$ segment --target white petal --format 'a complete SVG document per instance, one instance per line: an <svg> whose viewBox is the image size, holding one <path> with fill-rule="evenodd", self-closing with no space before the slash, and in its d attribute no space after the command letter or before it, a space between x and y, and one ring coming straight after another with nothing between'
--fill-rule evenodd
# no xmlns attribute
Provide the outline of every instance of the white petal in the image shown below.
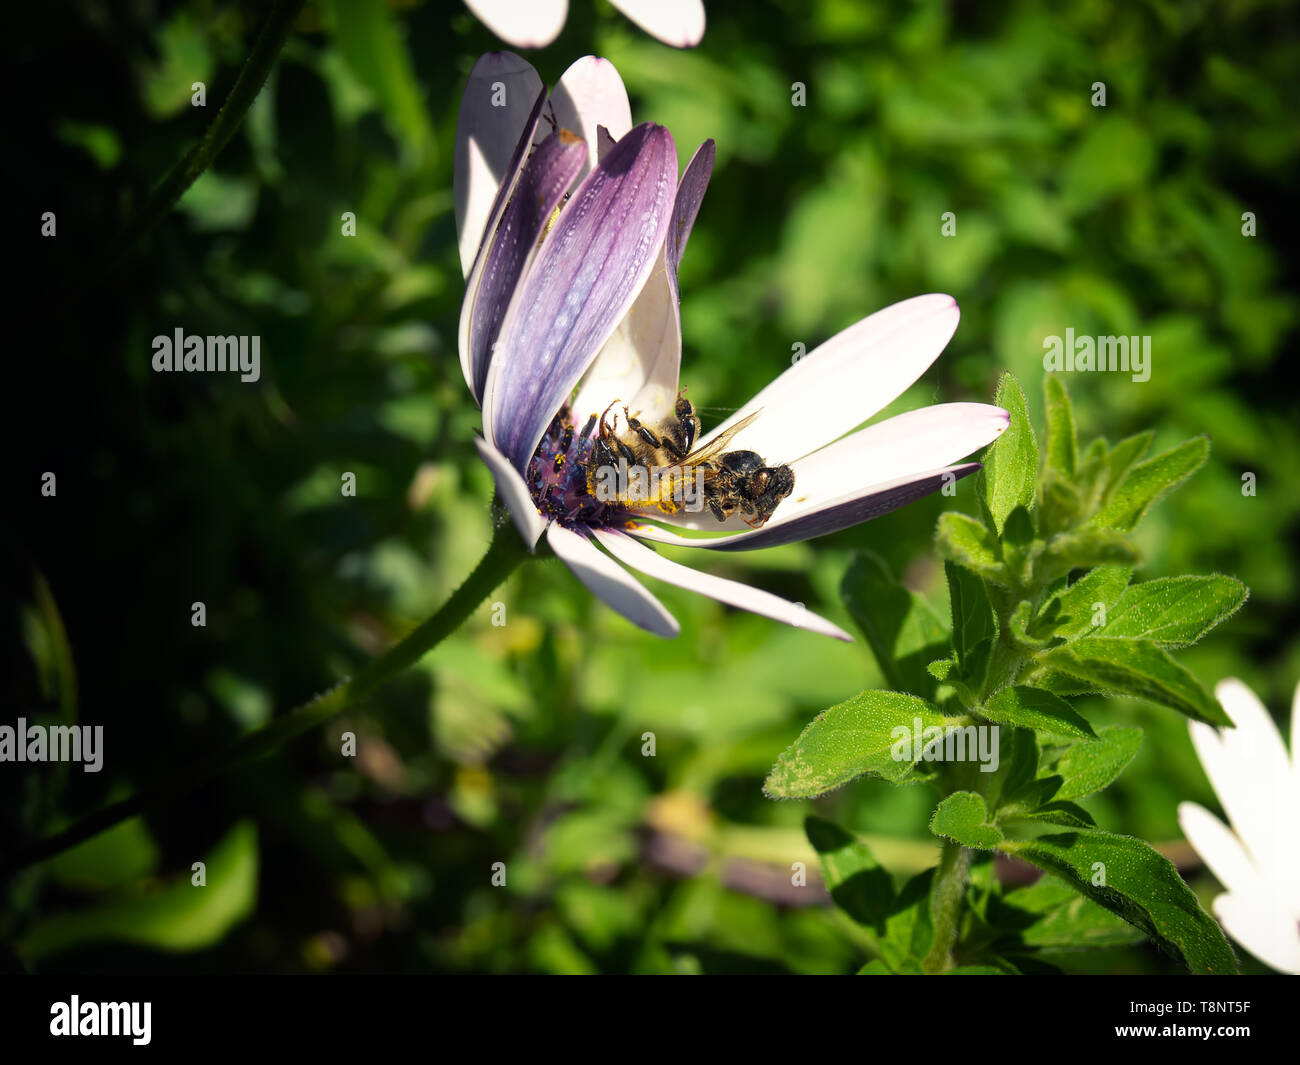
<svg viewBox="0 0 1300 1065"><path fill-rule="evenodd" d="M1177 810L1179 824L1187 840L1226 890L1246 894L1258 889L1261 883L1259 875L1237 837L1215 816L1199 804L1182 801Z"/></svg>
<svg viewBox="0 0 1300 1065"><path fill-rule="evenodd" d="M460 106L454 150L454 184L455 214L463 273L467 278L473 266L498 188L543 84L535 69L522 58L508 51L483 54L472 69ZM493 106L493 100L498 82L504 90L504 106Z"/></svg>
<svg viewBox="0 0 1300 1065"><path fill-rule="evenodd" d="M499 493L506 504L512 519L527 547L532 551L548 523L537 509L525 481L501 452L481 438L475 437L475 444L482 459L492 473Z"/></svg>
<svg viewBox="0 0 1300 1065"><path fill-rule="evenodd" d="M574 62L564 73L551 94L546 112L557 124L585 138L588 145L587 161L577 180L583 179L597 163L601 155L602 141L598 131L603 125L615 142L632 128L632 116L625 86L613 63L600 57L586 56ZM549 123L544 120L539 126L536 136L538 140L552 132Z"/></svg>
<svg viewBox="0 0 1300 1065"><path fill-rule="evenodd" d="M557 555L589 590L607 605L641 628L661 637L675 637L680 631L678 623L648 590L643 587L611 558L604 554L585 537L557 524L551 524L547 532L548 542Z"/></svg>
<svg viewBox="0 0 1300 1065"><path fill-rule="evenodd" d="M1290 755L1293 774L1297 787L1300 787L1300 684L1298 684L1294 693L1291 711L1290 742Z"/></svg>
<svg viewBox="0 0 1300 1065"><path fill-rule="evenodd" d="M1218 896L1212 903L1212 909L1229 934L1249 952L1273 968L1292 975L1300 975L1300 935L1295 916L1276 906L1271 899L1231 894Z"/></svg>
<svg viewBox="0 0 1300 1065"><path fill-rule="evenodd" d="M465 0L466 5L485 26L503 40L516 47L541 48L553 42L563 28L567 15L567 0Z"/></svg>
<svg viewBox="0 0 1300 1065"><path fill-rule="evenodd" d="M680 364L681 341L680 320L675 303L675 287L668 276L666 243L654 269L632 306L591 364L578 388L572 408L580 423L590 414L603 412L616 399L632 406L646 383L650 367L663 365L675 374ZM667 408L652 407L647 401L631 407L633 414L640 414L650 423L671 412L677 384L674 379Z"/></svg>
<svg viewBox="0 0 1300 1065"><path fill-rule="evenodd" d="M1300 878L1296 857L1300 852L1300 821L1296 815L1300 799L1294 792L1289 764L1279 731L1264 706L1245 684L1230 678L1216 686L1216 696L1236 727L1215 733L1206 726L1192 730L1193 741L1206 772L1233 827L1266 881L1291 880L1300 894Z"/></svg>
<svg viewBox="0 0 1300 1065"><path fill-rule="evenodd" d="M902 301L859 321L807 354L701 441L703 445L731 425L759 410L763 414L731 440L729 450L753 449L770 462L791 463L856 428L903 393L934 362L955 331L960 315L955 301L947 295L926 295Z"/></svg>
<svg viewBox="0 0 1300 1065"><path fill-rule="evenodd" d="M642 29L664 43L676 47L693 47L699 43L705 31L705 10L702 0L610 0L613 4Z"/></svg>
<svg viewBox="0 0 1300 1065"><path fill-rule="evenodd" d="M772 594L741 583L694 570L665 558L623 533L612 530L595 530L596 538L619 560L649 576L757 614L794 626L850 642L853 638L839 627L806 609L802 604L792 603Z"/></svg>

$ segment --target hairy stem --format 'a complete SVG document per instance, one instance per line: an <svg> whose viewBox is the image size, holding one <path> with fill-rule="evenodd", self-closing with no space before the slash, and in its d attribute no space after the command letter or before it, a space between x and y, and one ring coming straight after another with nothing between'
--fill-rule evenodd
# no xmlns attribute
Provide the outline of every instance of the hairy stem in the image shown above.
<svg viewBox="0 0 1300 1065"><path fill-rule="evenodd" d="M215 756L190 765L127 798L83 818L69 828L37 842L0 864L0 871L9 873L57 854L140 812L187 794L208 781L276 751L292 739L332 719L411 665L457 629L475 609L529 554L510 522L498 524L487 552L472 573L437 612L383 654L367 663L355 676L249 734Z"/></svg>
<svg viewBox="0 0 1300 1065"><path fill-rule="evenodd" d="M945 842L940 861L931 889L930 905L934 931L933 943L922 964L925 973L940 973L953 967L952 953L958 937L960 916L972 851L953 842Z"/></svg>
<svg viewBox="0 0 1300 1065"><path fill-rule="evenodd" d="M251 52L229 96L198 143L176 163L152 192L140 210L128 223L117 243L110 261L115 261L123 255L166 214L183 194L211 164L238 128L262 88L286 41L305 0L276 0Z"/></svg>

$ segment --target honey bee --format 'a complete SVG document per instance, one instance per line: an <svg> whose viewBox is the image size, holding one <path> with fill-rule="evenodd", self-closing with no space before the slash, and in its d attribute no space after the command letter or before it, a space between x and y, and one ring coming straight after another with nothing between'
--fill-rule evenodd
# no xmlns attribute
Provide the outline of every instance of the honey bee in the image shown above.
<svg viewBox="0 0 1300 1065"><path fill-rule="evenodd" d="M707 506L720 523L737 514L755 530L768 520L778 505L794 490L794 473L787 464L771 466L753 450L724 451L729 442L758 417L759 411L739 421L702 448L695 448L701 424L689 399L679 393L672 418L650 426L623 407L626 431L620 434L610 422L610 413L618 403L617 399L597 420L594 414L583 434L596 433L587 466L588 489L594 494L603 471L621 468L649 474L648 483L633 491L622 485L617 501L630 508L656 506L666 514Z"/></svg>

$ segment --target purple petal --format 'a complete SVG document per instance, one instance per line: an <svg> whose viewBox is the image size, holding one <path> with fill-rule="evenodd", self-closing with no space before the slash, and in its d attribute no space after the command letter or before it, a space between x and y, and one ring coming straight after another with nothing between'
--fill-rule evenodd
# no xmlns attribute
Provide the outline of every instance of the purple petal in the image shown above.
<svg viewBox="0 0 1300 1065"><path fill-rule="evenodd" d="M683 174L677 190L670 233L667 243L674 272L679 268L685 247L712 175L716 159L716 145L711 137L700 145Z"/></svg>
<svg viewBox="0 0 1300 1065"><path fill-rule="evenodd" d="M458 240L464 275L469 275L501 185L515 173L523 156L516 150L526 130L530 143L535 119L528 121L540 93L544 97L543 83L533 67L518 55L506 51L486 53L479 58L469 76L459 109L454 150L454 201Z"/></svg>
<svg viewBox="0 0 1300 1065"><path fill-rule="evenodd" d="M483 236L495 233L515 191L523 170L545 99L545 90L541 89L535 99L506 168L505 175L497 188L467 277L458 332L458 345L461 364L466 381L476 401L482 403L481 388L476 388L475 382L480 376L480 367L475 365L469 340L469 309L476 305L478 291L488 259L488 250L492 242Z"/></svg>
<svg viewBox="0 0 1300 1065"><path fill-rule="evenodd" d="M642 417L657 418L671 414L677 391L681 358L680 298L677 275L681 255L699 209L713 166L715 153L713 140L707 141L698 149L679 182L672 216L661 259L633 305L591 365L580 386L573 407L580 417L604 410L612 401L623 400Z"/></svg>
<svg viewBox="0 0 1300 1065"><path fill-rule="evenodd" d="M676 156L671 136L665 128L646 123L631 130L599 164L571 197L516 293L500 336L499 349L505 356L492 361L484 401L485 427L492 441L522 472L551 420L634 301L658 259L670 220L676 177Z"/></svg>
<svg viewBox="0 0 1300 1065"><path fill-rule="evenodd" d="M522 170L514 190L497 226L486 235L482 266L476 262L473 297L463 305L461 329L467 337L470 363L474 371L472 391L480 399L485 387L492 347L497 338L510 300L547 222L581 169L588 149L585 142L569 131L561 128L537 145Z"/></svg>

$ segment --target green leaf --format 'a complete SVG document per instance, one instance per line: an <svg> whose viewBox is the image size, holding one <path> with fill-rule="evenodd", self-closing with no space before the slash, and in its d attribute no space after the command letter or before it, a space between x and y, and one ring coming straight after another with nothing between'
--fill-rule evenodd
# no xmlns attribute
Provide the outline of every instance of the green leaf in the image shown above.
<svg viewBox="0 0 1300 1065"><path fill-rule="evenodd" d="M1005 578L997 541L985 526L966 515L949 510L940 516L936 532L936 549L940 557L958 564L986 579L1002 582Z"/></svg>
<svg viewBox="0 0 1300 1065"><path fill-rule="evenodd" d="M1083 508L1083 498L1075 484L1064 479L1064 475L1053 469L1046 470L1040 485L1040 499L1038 507L1038 521L1043 538L1049 538L1074 526L1080 519Z"/></svg>
<svg viewBox="0 0 1300 1065"><path fill-rule="evenodd" d="M1001 755L1006 766L1005 776L999 773L994 775L992 784L989 790L989 804L1000 812L1000 807L1011 800L1016 799L1034 782L1039 770L1040 751L1036 734L1030 729L1012 729L1010 737L1010 753Z"/></svg>
<svg viewBox="0 0 1300 1065"><path fill-rule="evenodd" d="M885 922L894 904L894 890L889 874L879 864L864 843L832 822L813 816L805 818L805 833L819 856L826 886L834 902L854 920L883 934Z"/></svg>
<svg viewBox="0 0 1300 1065"><path fill-rule="evenodd" d="M1032 427L1029 421L1023 392L1013 376L1008 373L1003 375L994 402L1009 412L1010 420L1008 427L986 453L981 478L985 505L997 531L1000 535L1008 516L1019 504L1031 509L1034 502L1036 476L1038 471L1038 450Z"/></svg>
<svg viewBox="0 0 1300 1065"><path fill-rule="evenodd" d="M914 725L919 720L921 730L931 727L945 728L954 721L943 716L933 704L912 695L882 691L866 691L823 712L807 726L796 741L779 758L765 782L764 791L770 798L801 798L818 796L867 773L898 783L910 777L924 745L911 742Z"/></svg>
<svg viewBox="0 0 1300 1065"><path fill-rule="evenodd" d="M1044 399L1046 415L1046 463L1049 468L1059 471L1067 477L1075 475L1078 460L1077 437L1071 404L1067 391L1056 375L1047 373L1044 377Z"/></svg>
<svg viewBox="0 0 1300 1065"><path fill-rule="evenodd" d="M980 578L966 569L951 562L945 562L952 614L952 643L966 680L973 689L982 684L988 653L997 634L993 611L986 588Z"/></svg>
<svg viewBox="0 0 1300 1065"><path fill-rule="evenodd" d="M1108 469L1107 486L1107 495L1119 484L1132 466L1143 458L1149 449L1155 435L1154 430L1147 430L1123 439L1109 450L1107 458Z"/></svg>
<svg viewBox="0 0 1300 1065"><path fill-rule="evenodd" d="M258 863L256 827L246 820L235 825L205 856L206 886L193 886L189 872L162 888L91 909L59 914L35 922L19 942L19 955L35 961L83 945L108 942L125 942L167 951L192 951L206 948L220 941L231 928L252 913L256 903Z"/></svg>
<svg viewBox="0 0 1300 1065"><path fill-rule="evenodd" d="M991 849L1003 840L1003 835L995 823L991 823L984 798L976 793L968 791L958 791L947 796L936 809L930 823L930 830L933 834L950 839L964 846L980 849Z"/></svg>
<svg viewBox="0 0 1300 1065"><path fill-rule="evenodd" d="M1176 710L1194 719L1217 726L1232 727L1232 723L1210 694L1192 674L1152 641L1086 636L1039 656L1043 665L1096 686L1098 691L1132 695Z"/></svg>
<svg viewBox="0 0 1300 1065"><path fill-rule="evenodd" d="M1008 822L1034 822L1061 825L1068 827L1095 827L1096 822L1086 810L1075 803L1067 800L1054 800L1028 809L1004 813L1000 811L999 816ZM1053 777L1048 780L1054 788L1057 778Z"/></svg>
<svg viewBox="0 0 1300 1065"><path fill-rule="evenodd" d="M1043 578L1049 580L1068 573L1072 570L1107 565L1132 565L1140 558L1136 547L1124 532L1107 528L1084 527L1059 534L1050 541L1043 553L1041 562Z"/></svg>
<svg viewBox="0 0 1300 1065"><path fill-rule="evenodd" d="M1186 479L1204 463L1209 453L1209 445L1206 436L1194 438L1170 450L1132 467L1109 496L1092 520L1094 524L1124 530L1132 529L1156 500Z"/></svg>
<svg viewBox="0 0 1300 1065"><path fill-rule="evenodd" d="M1243 605L1250 593L1243 583L1227 576L1213 575L1163 578L1132 585L1122 596L1104 625L1091 631L1110 637L1139 638L1148 639L1162 646L1185 646L1196 642Z"/></svg>
<svg viewBox="0 0 1300 1065"><path fill-rule="evenodd" d="M980 711L984 717L1003 725L1028 728L1064 736L1092 738L1096 735L1088 722L1059 697L1043 690L1025 686L1016 686L1000 690Z"/></svg>
<svg viewBox="0 0 1300 1065"><path fill-rule="evenodd" d="M1095 830L1080 830L1043 836L1027 841L1004 841L999 849L1048 871L1151 937L1158 945L1181 960L1188 970L1197 974L1227 974L1237 972L1234 956L1216 921L1203 910L1170 861L1141 840Z"/></svg>
<svg viewBox="0 0 1300 1065"><path fill-rule="evenodd" d="M842 582L841 593L850 612L861 629L888 684L896 689L914 692L927 697L934 693L937 685L926 669L927 664L947 651L949 642L948 627L939 613L922 597L911 592L895 581L881 557L864 551L854 558Z"/></svg>
<svg viewBox="0 0 1300 1065"><path fill-rule="evenodd" d="M1068 637L1085 634L1092 629L1094 611L1098 603L1104 604L1108 614L1121 597L1131 578L1132 570L1128 566L1110 565L1097 567L1064 590L1046 604L1041 616L1052 618L1052 630L1055 634Z"/></svg>
<svg viewBox="0 0 1300 1065"><path fill-rule="evenodd" d="M1136 727L1110 726L1099 729L1096 741L1075 743L1056 759L1049 771L1063 780L1053 797L1059 800L1077 800L1104 789L1120 775L1136 755L1141 746L1144 731Z"/></svg>
<svg viewBox="0 0 1300 1065"><path fill-rule="evenodd" d="M904 886L886 923L886 933L881 942L881 959L893 973L920 975L923 971L922 962L930 948L934 934L930 903L931 886L935 869L930 868L914 877Z"/></svg>
<svg viewBox="0 0 1300 1065"><path fill-rule="evenodd" d="M1044 876L1031 885L1010 891L999 899L991 900L989 918L999 927L1020 926L1016 936L1024 946L1039 949L1093 949L1129 945L1139 942L1145 937L1139 930L1053 876Z"/></svg>

